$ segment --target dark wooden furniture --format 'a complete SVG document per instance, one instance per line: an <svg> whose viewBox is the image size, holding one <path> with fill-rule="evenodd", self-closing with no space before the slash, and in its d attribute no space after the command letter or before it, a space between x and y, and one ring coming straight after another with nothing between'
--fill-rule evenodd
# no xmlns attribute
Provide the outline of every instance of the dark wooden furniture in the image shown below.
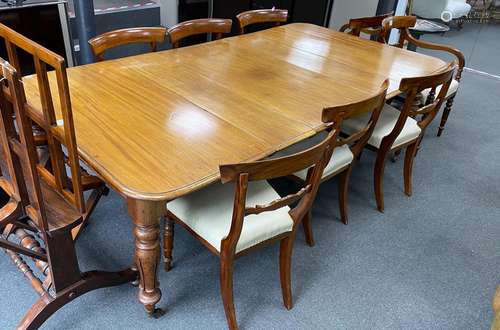
<svg viewBox="0 0 500 330"><path fill-rule="evenodd" d="M180 5L184 2L190 2L190 6L193 7L193 16L189 16L181 15L185 20L203 17L207 17L208 11L210 14L208 2L211 6L212 15L208 15L212 17L223 17L230 18L234 20L239 13L250 10L255 10L271 8L279 8L284 10L288 10L288 23L308 23L320 26L328 27L334 0L315 0L313 1L303 0L233 0L229 1L225 0L198 0L194 3L190 0L180 0ZM202 7L198 4L201 2L206 7L203 16L195 16L198 14L194 7ZM233 30L233 34L239 34L239 27L234 23ZM260 27L256 25L252 30Z"/></svg>
<svg viewBox="0 0 500 330"><path fill-rule="evenodd" d="M331 123L332 118L328 113L345 112L345 119L365 113L370 114L364 126L357 131L342 139L335 142L335 147L322 175L321 182L327 181L337 176L339 177L338 190L339 197L338 202L342 222L347 225L348 221L348 209L347 205L349 180L355 161L361 153L372 133L378 120L381 111L385 103L387 90L390 81L386 80L375 95L361 101L335 107L326 108L323 113L323 122ZM325 131L311 138L300 142L289 147L273 155L273 158L277 156L281 156L307 149L319 139L323 138ZM307 245L314 246L314 241L311 223L312 219L311 213L308 213L303 222ZM288 177L303 185L307 178L307 170L294 173Z"/></svg>
<svg viewBox="0 0 500 330"><path fill-rule="evenodd" d="M446 95L445 101L446 101L437 135L441 136L443 132L454 102L456 96L458 91L459 85L465 64L465 58L462 52L459 50L450 46L432 43L420 40L414 37L410 30L415 24L417 20L415 16L394 16L386 19L383 23L384 29L388 35L392 29L398 29L400 33L399 42L393 46L401 48L407 45L413 45L421 48L447 52L456 57L458 62L458 66L454 78ZM433 98L435 93L439 93L439 87L434 93L429 89L422 91L423 100L427 104L432 103Z"/></svg>
<svg viewBox="0 0 500 330"><path fill-rule="evenodd" d="M247 11L240 13L236 16L239 26L240 34L244 34L247 27L251 25L267 23L271 23L277 26L287 22L288 16L288 10L276 9L259 9L257 10L253 10Z"/></svg>
<svg viewBox="0 0 500 330"><path fill-rule="evenodd" d="M497 289L493 302L494 319L492 325L491 330L500 330L500 286L498 286Z"/></svg>
<svg viewBox="0 0 500 330"><path fill-rule="evenodd" d="M405 101L401 111L389 105L385 106L376 125L371 137L368 141L368 146L377 151L377 157L374 172L374 184L377 207L380 212L384 212L383 181L386 160L390 152L396 152L406 148L404 167L404 190L406 195L412 196L412 172L415 155L427 128L438 112L445 98L454 74L456 63L451 63L445 68L436 73L427 76L403 79L400 84L399 90L406 95ZM361 128L366 120L366 115L358 116L344 121L343 131L350 134ZM422 107L415 107L416 99L420 98L419 93L428 88L434 93L441 85L440 92L432 102Z"/></svg>
<svg viewBox="0 0 500 330"><path fill-rule="evenodd" d="M2 86L0 93L0 140L2 148L0 187L10 195L10 201L0 209L0 245L40 296L39 300L33 305L18 325L19 329L37 329L56 311L79 296L95 289L123 284L135 280L138 272L131 270L115 273L93 271L82 273L79 268L72 231L83 223L86 211L75 141L71 114L68 110L64 112L64 123L59 126L56 121L53 108L44 107L43 119L33 115L26 106L24 91L20 79L15 69L0 58ZM7 41L7 48L14 52L14 41L20 48L35 53L35 66L40 76L40 89L45 96L49 96L46 67L50 66L56 70L60 86L59 91L62 102L69 102L63 94L68 85L64 75L64 60L60 57L24 40L13 31L0 26L0 32ZM36 120L48 133L48 150L52 164L50 169L40 166L31 123ZM62 146L67 148L70 160L71 178L66 175ZM45 277L43 281L39 279L22 257L32 259L35 265ZM51 134L56 130L63 130L65 138L56 138ZM46 106L52 101L44 99L42 103Z"/></svg>
<svg viewBox="0 0 500 330"><path fill-rule="evenodd" d="M40 104L44 112L38 115L36 120L32 120L35 133L34 140L38 147L40 163L46 170L41 172L45 179L54 183L57 187L58 191L74 201L83 215L83 222L73 230L74 239L78 236L81 230L87 223L95 207L102 196L108 194L109 190L99 178L88 173L80 164L74 138L73 127L68 127L68 136L64 137L72 147L63 154L60 144L53 134L52 125L65 125L65 114L59 122L55 122L53 93L50 89L45 79L48 69L53 68L58 74L58 82L57 86L60 105L63 113L71 113L71 105L67 83L65 62L63 58L26 38L8 27L0 24L0 35L5 41L5 46L8 53L10 63L15 67L17 74L21 76L20 60L18 56L18 47L22 50L23 56L31 55L33 64L37 74L38 86L41 95ZM66 170L68 166L70 170L70 178L80 178L73 181L74 185L69 185ZM56 172L61 179L51 178L50 171ZM92 191L86 201L82 192Z"/></svg>
<svg viewBox="0 0 500 330"><path fill-rule="evenodd" d="M276 241L280 241L280 278L284 304L287 309L292 309L291 276L291 262L292 250L298 226L309 213L316 194L324 167L335 147L340 125L346 113L345 108L337 109L333 108L323 111L323 122L332 124L332 130L325 139L312 148L292 155L274 159L220 166L221 181L225 185L217 184L205 189L180 198L169 203L167 209L164 244L165 269L169 271L171 267L174 233L174 222L182 225L213 253L220 258L220 288L229 329L238 329L233 299L233 265L236 258ZM298 192L281 198L265 180L286 176L304 169L308 172L305 184ZM236 188L232 185L227 183L235 183ZM290 210L290 205L296 205Z"/></svg>
<svg viewBox="0 0 500 330"><path fill-rule="evenodd" d="M92 51L97 62L104 60L104 53L109 49L129 44L146 43L150 44L152 53L157 50L157 44L163 42L166 37L167 29L162 27L140 27L136 28L131 28L121 29L104 33L91 39L88 41L91 46Z"/></svg>
<svg viewBox="0 0 500 330"><path fill-rule="evenodd" d="M349 22L345 24L340 28L339 32L345 32L358 37L363 33L368 35L377 41L382 43L386 43L386 39L387 37L382 27L383 20L387 18L392 16L392 12L387 14L370 17L354 18L349 20Z"/></svg>
<svg viewBox="0 0 500 330"><path fill-rule="evenodd" d="M134 222L135 256L141 276L138 299L151 313L162 296L156 274L160 258L160 223L166 202L200 189L219 180L218 164L236 163L261 159L327 128L321 121L321 113L324 106L346 104L374 95L386 77L390 78L388 98L400 94L399 83L403 77L429 75L447 64L439 59L357 38L314 25L294 23L243 36L227 38L196 46L124 58L118 61L107 61L68 69L72 106L80 156L94 171L127 200L130 215ZM42 113L36 75L22 78L32 112ZM55 77L52 72L48 74L50 85L57 86ZM157 148L167 144L169 148Z"/></svg>
<svg viewBox="0 0 500 330"><path fill-rule="evenodd" d="M198 19L182 22L169 28L167 32L170 38L173 48L178 48L181 40L193 36L203 34L212 34L213 39L217 40L222 38L223 34L227 34L231 32L232 26L232 20L228 19L210 19Z"/></svg>

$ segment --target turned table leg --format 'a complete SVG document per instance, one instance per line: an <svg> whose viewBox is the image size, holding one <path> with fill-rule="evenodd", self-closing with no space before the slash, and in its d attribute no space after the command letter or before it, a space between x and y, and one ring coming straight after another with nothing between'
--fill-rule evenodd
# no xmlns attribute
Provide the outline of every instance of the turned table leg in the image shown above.
<svg viewBox="0 0 500 330"><path fill-rule="evenodd" d="M129 213L133 220L134 225L135 247L135 263L140 275L139 282L139 290L138 299L145 307L148 314L153 315L161 314L161 311L156 309L156 305L161 298L161 293L157 276L157 271L160 260L160 220L166 204L162 202L144 201L141 200L127 199Z"/></svg>

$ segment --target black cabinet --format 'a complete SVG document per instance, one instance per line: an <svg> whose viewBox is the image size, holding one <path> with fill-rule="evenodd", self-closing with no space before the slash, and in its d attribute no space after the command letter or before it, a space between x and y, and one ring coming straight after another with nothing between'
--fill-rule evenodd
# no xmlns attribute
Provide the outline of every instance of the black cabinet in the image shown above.
<svg viewBox="0 0 500 330"><path fill-rule="evenodd" d="M66 15L66 8L63 1L31 1L25 3L25 6L10 6L3 2L0 2L0 22L56 53L64 57L69 65L73 65L73 58L71 40L68 25L68 19ZM34 64L32 56L23 51L19 51L19 57L22 74L25 75L34 73ZM0 44L0 57L7 59L7 52L3 40Z"/></svg>
<svg viewBox="0 0 500 330"><path fill-rule="evenodd" d="M333 4L333 0L316 0L312 1L302 0L296 0L293 9L292 18L294 22L301 22L310 23L327 27L329 24Z"/></svg>

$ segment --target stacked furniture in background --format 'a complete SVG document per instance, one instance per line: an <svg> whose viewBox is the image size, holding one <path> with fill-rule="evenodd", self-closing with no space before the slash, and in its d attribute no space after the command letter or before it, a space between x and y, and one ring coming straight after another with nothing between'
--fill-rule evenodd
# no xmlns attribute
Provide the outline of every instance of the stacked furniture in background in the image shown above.
<svg viewBox="0 0 500 330"><path fill-rule="evenodd" d="M32 55L39 81L39 91L41 96L42 114L28 109L21 79L16 69L0 58L1 80L7 83L0 92L0 137L2 149L0 187L10 195L10 200L0 211L0 245L28 280L40 297L18 325L22 329L36 329L56 311L82 294L99 288L118 285L133 281L137 278L137 271L130 269L116 273L101 272L97 271L82 273L79 268L74 239L78 229L88 217L100 195L106 189L100 180L86 179L81 173L74 128L65 63L63 58L32 42L16 32L0 24L0 35L5 39L11 62L18 66L17 50L20 49ZM32 128L33 121L45 130L49 163L41 164ZM43 281L38 278L22 257L32 259L35 265L45 277ZM56 81L58 92L57 105L53 104L49 75ZM84 196L85 187L89 187L89 182L93 182L91 197L86 200ZM56 121L55 107L62 112L63 122ZM49 74L48 68L55 70Z"/></svg>

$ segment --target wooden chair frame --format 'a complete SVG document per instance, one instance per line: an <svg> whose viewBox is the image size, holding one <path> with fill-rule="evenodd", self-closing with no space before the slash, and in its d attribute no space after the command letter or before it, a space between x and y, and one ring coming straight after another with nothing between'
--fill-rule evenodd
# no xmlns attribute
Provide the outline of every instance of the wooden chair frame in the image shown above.
<svg viewBox="0 0 500 330"><path fill-rule="evenodd" d="M36 112L27 104L20 76L16 69L1 58L0 63L2 70L0 97L0 137L2 156L0 186L10 197L9 202L0 209L0 247L4 249L41 297L20 323L19 328L35 329L60 308L78 296L101 287L117 285L134 280L138 274L130 269L120 273L80 272L75 252L74 237L94 206L96 191L99 197L103 188L97 181L89 182L95 188L86 204L83 195L84 183L79 164L66 75L64 59L8 28L0 24L0 34L5 40L9 56L18 66L17 47L33 56L39 84L43 113ZM49 163L45 166L40 164L32 127L33 122L37 123L46 133ZM49 82L48 66L52 66L57 84L61 111L64 123L57 122ZM21 256L28 256L45 277L43 284L34 274ZM8 240L16 235L20 243ZM63 146L67 149L68 157L63 152ZM70 176L66 172L66 165L70 170ZM43 248L38 240L43 241Z"/></svg>
<svg viewBox="0 0 500 330"><path fill-rule="evenodd" d="M383 107L385 103L385 99L389 85L389 81L385 80L378 91L374 96L358 102L324 109L322 116L323 122L332 124L335 119L335 113L340 112L345 113L344 119L348 119L361 113L372 113L365 127L357 132L343 139L334 142L334 149L345 145L349 146L354 156L354 160L349 164L328 175L321 178L320 183L324 182L331 179L336 176L339 176L338 190L339 196L339 208L342 222L346 225L348 224L348 207L347 203L348 197L348 190L350 175L357 159L366 145L375 127ZM314 237L311 223L313 218L310 211L302 222L305 234L306 241L309 246L314 246ZM304 180L295 175L289 177L295 181L304 184ZM333 155L329 154L327 165Z"/></svg>
<svg viewBox="0 0 500 330"><path fill-rule="evenodd" d="M233 265L235 259L259 248L280 241L280 276L283 299L285 307L290 310L293 306L291 288L291 257L295 238L298 226L307 215L315 198L323 170L334 147L345 112L337 109L329 111L323 118L332 124L332 128L327 138L317 145L305 151L285 157L248 163L220 165L221 183L236 183L236 188L231 226L228 234L221 242L220 252L193 231L179 218L167 209L164 237L164 258L166 272L171 269L174 232L174 223L182 225L213 253L220 258L220 281L221 293L227 320L230 329L237 329L237 325L233 295ZM294 223L292 231L288 232L236 253L236 247L242 231L244 216L272 211L293 204L297 205L288 211ZM297 192L264 205L247 206L245 200L249 181L266 180L284 176L309 168L305 186Z"/></svg>
<svg viewBox="0 0 500 330"><path fill-rule="evenodd" d="M72 202L83 215L84 219L81 225L73 230L73 235L75 239L87 223L95 207L102 196L108 194L109 190L99 178L90 174L80 166L71 107L71 102L64 58L25 37L4 25L0 23L0 37L4 38L10 64L15 68L19 77L21 77L21 70L18 57L18 48L32 56L37 77L42 114L28 104L26 105L32 119L34 129L38 131L35 137L35 143L43 148L39 149L40 159L38 166L41 176L57 191ZM58 98L54 98L49 81L49 72L52 68L56 83ZM57 106L54 102L58 103L63 119L57 122L55 110ZM85 200L83 191L91 191L90 196ZM66 154L63 149L63 145L67 149ZM69 168L70 176L66 175Z"/></svg>
<svg viewBox="0 0 500 330"><path fill-rule="evenodd" d="M213 39L216 40L221 39L223 35L231 32L232 26L232 20L228 19L220 19L208 18L206 19L198 19L182 22L169 28L167 32L169 36L173 48L178 48L181 40L191 36L203 34L212 34Z"/></svg>
<svg viewBox="0 0 500 330"><path fill-rule="evenodd" d="M387 18L391 17L393 13L392 12L383 15L370 17L366 17L350 19L348 23L343 25L339 30L339 32L345 32L355 36L360 37L360 34L363 33L367 34L374 38L377 41L381 43L386 43L387 37L383 28L382 27L382 22Z"/></svg>
<svg viewBox="0 0 500 330"><path fill-rule="evenodd" d="M10 197L10 201L0 209L0 245L28 280L40 297L20 322L18 328L25 329L38 329L52 314L77 297L94 289L118 285L133 281L137 278L137 272L130 269L116 273L94 271L83 273L79 269L72 232L83 220L83 214L79 212L69 194L59 195L54 189L51 195L51 183L44 180L44 170L38 166L38 158L32 130L32 118L27 115L26 102L23 88L14 68L0 58L0 62L3 72L2 77L8 84L3 86L0 95L1 116L0 129L3 155L1 185ZM22 256L30 258L45 277L43 282L35 275ZM70 210L68 216L60 215L55 218L48 218L48 208L49 209ZM19 244L8 239L13 236L17 237ZM43 242L43 246L39 243L38 238ZM63 197L67 204L61 202Z"/></svg>
<svg viewBox="0 0 500 330"><path fill-rule="evenodd" d="M413 164L416 153L427 128L437 114L441 106L445 99L446 94L453 78L457 63L452 61L446 68L435 74L423 77L403 78L398 89L406 95L404 103L397 121L392 131L382 139L381 143L379 148L371 147L377 151L377 155L374 172L374 185L377 207L380 212L384 212L383 181L386 160L390 152L397 152L406 148L404 167L404 191L407 196L412 196L412 182ZM421 134L417 138L407 142L394 148L393 145L399 135L402 131L409 116L416 119L421 130ZM421 107L416 107L415 105L421 91L430 88L435 95L436 87L443 85L439 93L433 102Z"/></svg>
<svg viewBox="0 0 500 330"><path fill-rule="evenodd" d="M93 38L88 41L91 46L91 48L97 62L104 61L104 53L110 49L130 44L149 43L152 52L156 52L158 43L163 43L166 37L167 29L162 27L139 27L135 28L128 28L111 31L100 35Z"/></svg>
<svg viewBox="0 0 500 330"><path fill-rule="evenodd" d="M288 10L278 9L260 9L258 10L253 10L247 11L240 13L236 16L239 26L239 30L240 34L245 34L245 28L250 25L265 23L273 23L277 26L287 22L288 18Z"/></svg>
<svg viewBox="0 0 500 330"><path fill-rule="evenodd" d="M409 29L416 24L416 16L394 16L385 19L383 23L383 27L385 34L389 35L392 29L398 29L400 33L400 36L397 44L393 45L397 47L402 48L409 43L421 48L442 51L449 53L455 57L456 57L458 65L454 79L460 82L465 65L465 57L461 51L453 47L446 45L432 43L416 39L411 33ZM456 92L446 97L446 101L439 127L437 135L441 136L445 128L446 123L451 112L456 94ZM423 101L427 104L432 103L435 93L430 93L428 99Z"/></svg>

